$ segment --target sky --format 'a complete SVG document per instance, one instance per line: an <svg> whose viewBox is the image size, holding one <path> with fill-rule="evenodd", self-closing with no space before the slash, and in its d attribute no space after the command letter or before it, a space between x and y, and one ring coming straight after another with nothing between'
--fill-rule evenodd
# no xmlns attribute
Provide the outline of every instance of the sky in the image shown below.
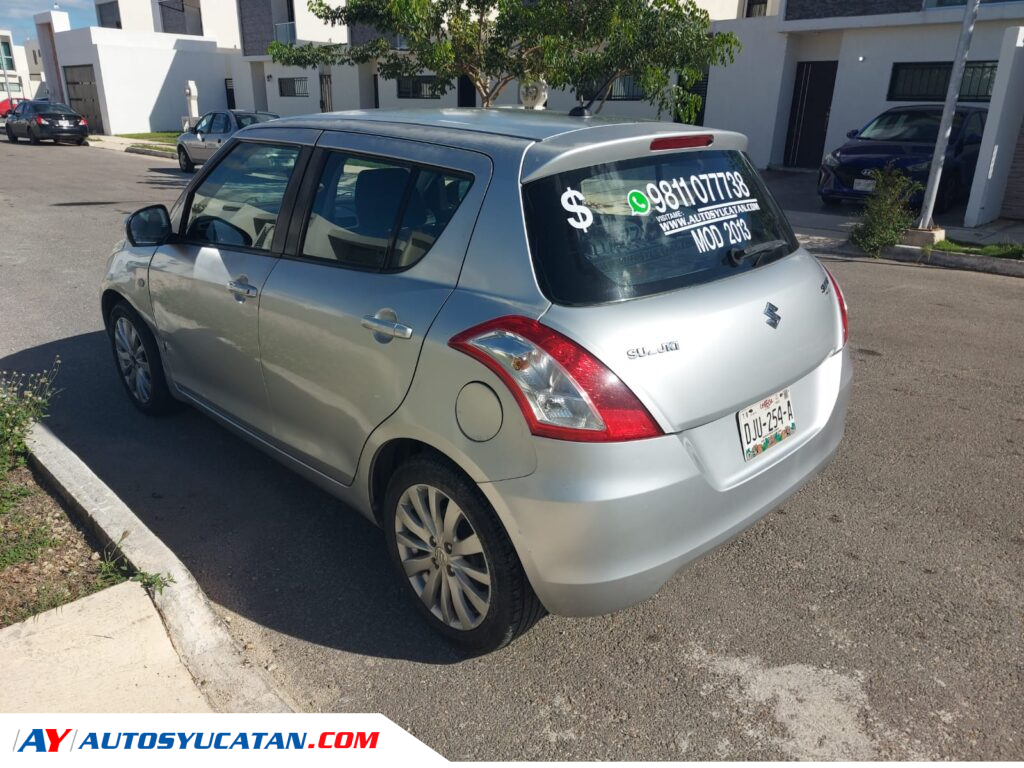
<svg viewBox="0 0 1024 768"><path fill-rule="evenodd" d="M16 44L24 44L26 38L35 38L35 29L32 18L35 14L54 9L54 0L0 0L0 29L10 29ZM59 10L68 12L72 28L96 25L95 4L94 0L62 0L57 3Z"/></svg>

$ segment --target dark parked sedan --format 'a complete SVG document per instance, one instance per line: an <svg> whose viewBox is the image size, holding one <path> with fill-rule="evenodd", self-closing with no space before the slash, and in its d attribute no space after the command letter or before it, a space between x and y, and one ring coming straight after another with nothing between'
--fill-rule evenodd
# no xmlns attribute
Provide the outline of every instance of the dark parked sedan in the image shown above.
<svg viewBox="0 0 1024 768"><path fill-rule="evenodd" d="M819 177L819 193L825 204L834 204L844 199L863 200L874 190L874 182L870 177L870 171L891 165L922 184L926 185L935 149L943 108L937 104L894 108L878 116L863 129L848 133L849 141L824 158ZM972 183L988 111L984 107L960 106L956 111L944 165L943 175L935 210L942 213L968 194ZM919 203L923 195L918 193L912 202Z"/></svg>
<svg viewBox="0 0 1024 768"><path fill-rule="evenodd" d="M87 119L64 104L41 101L26 101L19 104L7 118L5 128L9 142L16 142L21 138L26 138L33 144L38 144L41 140L70 141L81 145L89 135Z"/></svg>

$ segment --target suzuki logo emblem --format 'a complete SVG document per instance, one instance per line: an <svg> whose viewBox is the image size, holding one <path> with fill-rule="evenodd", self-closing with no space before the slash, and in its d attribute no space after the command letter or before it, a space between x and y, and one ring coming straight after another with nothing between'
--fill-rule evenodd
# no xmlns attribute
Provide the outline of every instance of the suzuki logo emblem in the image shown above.
<svg viewBox="0 0 1024 768"><path fill-rule="evenodd" d="M764 314L767 318L766 323L774 329L777 329L781 321L781 316L778 312L779 307L768 301L764 310Z"/></svg>

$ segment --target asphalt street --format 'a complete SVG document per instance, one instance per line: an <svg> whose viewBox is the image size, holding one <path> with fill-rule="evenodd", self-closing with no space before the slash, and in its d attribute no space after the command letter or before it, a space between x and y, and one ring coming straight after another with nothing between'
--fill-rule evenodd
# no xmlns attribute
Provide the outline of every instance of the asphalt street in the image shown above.
<svg viewBox="0 0 1024 768"><path fill-rule="evenodd" d="M654 599L615 615L583 620L548 617L510 648L483 658L464 659L425 627L391 581L379 531L323 493L192 410L150 421L133 409L119 387L99 315L99 285L110 248L120 235L123 215L144 204L172 201L187 178L170 162L87 147L11 145L0 142L0 369L38 370L61 356L60 393L49 424L185 562L222 613L245 652L306 708L317 711L380 711L452 760L879 758L1023 759L1024 748L1024 280L882 262L829 260L849 301L855 387L846 437L835 463L794 497L739 538L672 579Z"/></svg>

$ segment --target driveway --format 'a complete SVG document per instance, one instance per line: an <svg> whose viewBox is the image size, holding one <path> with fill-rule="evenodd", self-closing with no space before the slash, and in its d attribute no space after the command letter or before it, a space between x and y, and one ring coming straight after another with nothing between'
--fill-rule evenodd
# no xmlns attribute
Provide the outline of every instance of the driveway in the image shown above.
<svg viewBox="0 0 1024 768"><path fill-rule="evenodd" d="M580 620L547 617L512 647L486 657L466 660L428 631L401 596L386 566L380 532L326 495L192 410L155 421L134 411L119 388L98 313L99 281L124 213L148 203L173 201L185 178L170 162L91 148L10 145L0 140L4 248L0 252L0 369L34 370L62 357L61 392L49 424L189 566L255 664L263 665L306 709L321 711L382 712L452 760L892 758L1024 759L1024 519L1024 280L877 262L831 262L850 303L855 382L847 436L835 462L806 488L739 538L671 580L653 600L611 616Z"/></svg>
<svg viewBox="0 0 1024 768"><path fill-rule="evenodd" d="M786 211L797 211L805 213L826 214L844 219L856 219L862 214L863 206L857 203L845 202L838 206L827 206L822 203L817 191L818 173L792 170L769 170L762 173L775 198ZM966 210L966 201L962 201L945 213L934 216L936 223L944 227L962 227Z"/></svg>

